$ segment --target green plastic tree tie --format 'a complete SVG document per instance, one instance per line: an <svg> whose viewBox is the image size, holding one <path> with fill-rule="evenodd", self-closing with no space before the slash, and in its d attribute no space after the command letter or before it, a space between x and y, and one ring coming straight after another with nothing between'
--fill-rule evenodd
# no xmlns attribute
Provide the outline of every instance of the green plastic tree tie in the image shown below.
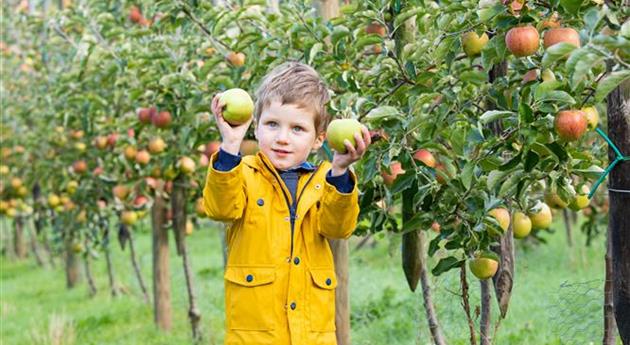
<svg viewBox="0 0 630 345"><path fill-rule="evenodd" d="M595 130L598 134L604 138L608 144L613 150L615 152L616 156L615 160L610 164L600 176L599 178L592 188L589 194L589 199L591 199L595 193L599 186L605 179L613 168L621 161L630 161L630 156L626 156L624 157L620 151L614 143L610 139L603 130L602 131L598 126Z"/></svg>

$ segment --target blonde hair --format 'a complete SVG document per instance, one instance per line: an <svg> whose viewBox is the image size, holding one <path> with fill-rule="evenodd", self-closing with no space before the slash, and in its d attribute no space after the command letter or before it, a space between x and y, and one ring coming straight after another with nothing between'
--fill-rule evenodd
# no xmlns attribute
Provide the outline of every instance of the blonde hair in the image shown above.
<svg viewBox="0 0 630 345"><path fill-rule="evenodd" d="M264 77L255 94L256 100L254 114L254 119L258 122L263 109L268 106L274 101L278 101L282 104L291 104L315 113L315 129L318 134L326 130L329 120L329 116L326 109L326 105L330 99L327 87L316 70L306 64L294 61L288 61L276 67Z"/></svg>

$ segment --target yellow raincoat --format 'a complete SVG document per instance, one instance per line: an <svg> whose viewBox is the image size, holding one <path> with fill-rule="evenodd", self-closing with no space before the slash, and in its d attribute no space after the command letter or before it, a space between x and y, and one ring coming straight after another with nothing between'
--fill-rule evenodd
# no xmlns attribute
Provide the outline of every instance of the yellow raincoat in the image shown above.
<svg viewBox="0 0 630 345"><path fill-rule="evenodd" d="M332 164L324 162L313 172L302 174L299 179L296 193L297 205L292 230L289 207L292 203L291 194L267 157L261 152L254 156L245 156L234 169L224 172L213 169L217 156L216 152L211 159L203 194L205 209L209 217L216 220L232 222L226 236L228 253L225 275L226 345L336 345L335 326L335 289L337 282L332 253L327 239L346 239L354 232L359 211L356 177L351 173L355 188L349 193L341 193L324 179Z"/></svg>

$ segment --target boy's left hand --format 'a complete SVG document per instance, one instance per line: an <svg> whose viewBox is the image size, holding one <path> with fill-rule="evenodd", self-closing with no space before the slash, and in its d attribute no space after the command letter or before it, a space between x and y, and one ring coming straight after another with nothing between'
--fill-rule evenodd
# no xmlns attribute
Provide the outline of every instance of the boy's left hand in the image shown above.
<svg viewBox="0 0 630 345"><path fill-rule="evenodd" d="M368 147L371 143L371 136L366 126L362 126L361 130L362 136L355 132L354 138L356 142L356 149L349 140L345 140L344 144L347 150L345 155L335 151L332 163L331 176L338 176L344 174L351 164L361 159L367 150Z"/></svg>

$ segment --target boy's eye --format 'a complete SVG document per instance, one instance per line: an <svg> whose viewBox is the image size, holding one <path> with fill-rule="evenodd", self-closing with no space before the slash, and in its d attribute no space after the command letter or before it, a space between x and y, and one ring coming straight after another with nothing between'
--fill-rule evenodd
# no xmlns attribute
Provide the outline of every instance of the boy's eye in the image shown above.
<svg viewBox="0 0 630 345"><path fill-rule="evenodd" d="M267 125L271 127L276 127L277 125L278 124L274 121L271 121L267 122Z"/></svg>
<svg viewBox="0 0 630 345"><path fill-rule="evenodd" d="M299 126L295 126L294 128L293 126L293 130L297 132L303 131L303 128Z"/></svg>

